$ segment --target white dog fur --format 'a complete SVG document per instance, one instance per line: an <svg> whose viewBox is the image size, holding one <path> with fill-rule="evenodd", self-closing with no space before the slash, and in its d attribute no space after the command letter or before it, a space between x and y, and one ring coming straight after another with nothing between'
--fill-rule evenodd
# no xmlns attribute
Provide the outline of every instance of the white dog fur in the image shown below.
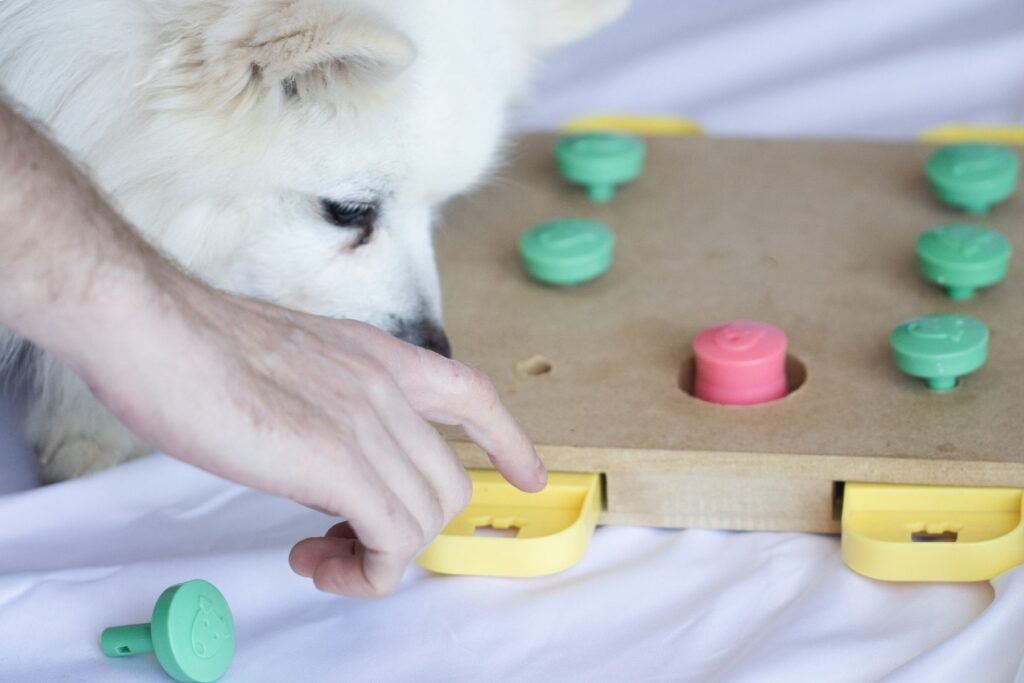
<svg viewBox="0 0 1024 683"><path fill-rule="evenodd" d="M439 284L431 244L431 226L442 202L479 182L496 164L511 105L527 91L531 71L544 52L607 24L623 12L629 0L87 0L1 0L0 5L0 88L24 111L39 120L96 181L145 238L193 274L222 289L317 314L363 320L443 353ZM106 467L145 452L146 447L108 415L79 380L51 356L33 350L35 385L25 435L38 454L45 480L60 480ZM0 357L14 357L22 341L0 329Z"/></svg>

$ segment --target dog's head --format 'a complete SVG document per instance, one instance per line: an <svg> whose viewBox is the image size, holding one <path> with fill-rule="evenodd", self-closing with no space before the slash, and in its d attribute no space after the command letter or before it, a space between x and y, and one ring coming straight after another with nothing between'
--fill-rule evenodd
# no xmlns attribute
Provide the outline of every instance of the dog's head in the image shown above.
<svg viewBox="0 0 1024 683"><path fill-rule="evenodd" d="M103 163L94 164L102 179L146 235L190 271L221 288L316 314L363 320L445 354L449 348L441 327L440 293L431 240L432 221L443 201L475 185L496 162L510 105L526 90L531 69L545 50L578 37L619 16L629 0L255 0L237 1L149 0L159 31L124 127L107 140Z"/></svg>

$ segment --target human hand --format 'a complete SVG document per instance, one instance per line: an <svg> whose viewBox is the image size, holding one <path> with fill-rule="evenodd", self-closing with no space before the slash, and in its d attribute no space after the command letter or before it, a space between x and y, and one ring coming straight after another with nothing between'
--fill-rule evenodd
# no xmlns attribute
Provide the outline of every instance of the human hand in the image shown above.
<svg viewBox="0 0 1024 683"><path fill-rule="evenodd" d="M503 406L492 383L483 373L396 339L366 324L316 317L226 295L177 275L163 281L156 303L141 308L152 312L133 318L132 330L119 332L121 353L93 356L81 369L97 397L125 424L154 446L213 473L347 519L320 538L306 539L294 547L290 559L293 569L326 591L360 597L379 597L394 591L406 566L468 502L472 490L465 470L430 422L463 426L468 436L488 453L497 469L522 490L535 491L543 487L547 476L528 439Z"/></svg>

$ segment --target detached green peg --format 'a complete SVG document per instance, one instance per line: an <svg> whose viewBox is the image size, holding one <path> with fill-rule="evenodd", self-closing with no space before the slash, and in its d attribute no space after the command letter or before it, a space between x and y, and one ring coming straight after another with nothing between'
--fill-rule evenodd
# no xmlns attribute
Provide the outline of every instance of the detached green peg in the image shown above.
<svg viewBox="0 0 1024 683"><path fill-rule="evenodd" d="M572 217L543 223L526 232L519 240L519 249L526 271L533 279L546 284L566 286L578 285L600 277L609 269L613 260L615 237L611 230L600 222Z"/></svg>
<svg viewBox="0 0 1024 683"><path fill-rule="evenodd" d="M987 359L989 331L983 323L971 317L949 314L941 314L912 319L897 326L891 336L891 344L896 364L905 374L925 380L931 390L942 392L952 390L957 386L959 378L980 369Z"/></svg>
<svg viewBox="0 0 1024 683"><path fill-rule="evenodd" d="M926 279L945 288L950 300L964 300L972 298L976 289L994 286L1003 280L1008 272L1012 251L1011 243L1002 233L982 226L967 224L951 224L938 227L921 235L916 244L919 268Z"/></svg>
<svg viewBox="0 0 1024 683"><path fill-rule="evenodd" d="M977 143L964 143L944 147L935 152L927 162L926 171L934 192L941 201L972 214L984 214L991 207L1011 197L1017 188L1021 160L1012 149L1000 145Z"/></svg>
<svg viewBox="0 0 1024 683"><path fill-rule="evenodd" d="M617 186L633 181L642 174L646 156L646 146L643 140L631 134L610 132L590 132L563 136L555 146L555 155L560 173L568 181L585 187L589 200L599 203L609 202L614 196Z"/></svg>
<svg viewBox="0 0 1024 683"><path fill-rule="evenodd" d="M114 658L150 652L155 652L158 662L169 676L184 683L208 683L218 680L227 670L235 652L235 626L229 606L220 591L210 583L202 580L193 580L167 588L160 596L153 610L151 623L106 628L102 633L100 642L103 653Z"/></svg>

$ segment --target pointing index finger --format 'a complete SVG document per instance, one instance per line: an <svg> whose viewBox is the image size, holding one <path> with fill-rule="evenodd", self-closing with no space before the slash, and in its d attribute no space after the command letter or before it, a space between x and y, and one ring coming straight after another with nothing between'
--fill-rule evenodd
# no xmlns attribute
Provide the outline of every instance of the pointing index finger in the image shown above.
<svg viewBox="0 0 1024 683"><path fill-rule="evenodd" d="M395 355L400 359L394 370L395 377L417 412L432 422L463 427L468 437L484 450L498 471L512 484L524 491L535 492L544 488L547 480L546 469L525 433L503 404L494 385L484 372L425 350L410 346L403 353Z"/></svg>

